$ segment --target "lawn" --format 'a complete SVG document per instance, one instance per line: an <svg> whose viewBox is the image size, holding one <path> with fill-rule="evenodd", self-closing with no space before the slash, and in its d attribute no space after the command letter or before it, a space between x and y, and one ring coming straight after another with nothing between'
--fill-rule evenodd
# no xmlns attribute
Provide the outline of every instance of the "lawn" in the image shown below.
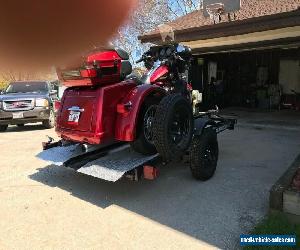
<svg viewBox="0 0 300 250"><path fill-rule="evenodd" d="M270 215L255 227L251 234L259 235L264 234L276 234L295 235L296 233L297 239L297 247L284 247L284 249L300 249L300 224L291 224L284 215L278 214ZM243 248L246 250L264 250L283 249L283 247L259 246L261 247L255 246L248 247L250 246Z"/></svg>

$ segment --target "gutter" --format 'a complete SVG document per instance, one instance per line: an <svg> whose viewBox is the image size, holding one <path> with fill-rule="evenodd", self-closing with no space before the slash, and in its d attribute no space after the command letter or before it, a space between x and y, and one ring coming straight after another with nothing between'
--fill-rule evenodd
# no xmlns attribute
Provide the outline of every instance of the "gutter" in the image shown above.
<svg viewBox="0 0 300 250"><path fill-rule="evenodd" d="M296 26L300 25L300 8L294 11L264 16L257 17L234 21L196 27L180 30L174 30L176 42L186 42L190 41L207 39L230 36L245 34L288 27ZM144 35L137 37L143 43L154 43L158 44L162 43L161 37L159 33Z"/></svg>

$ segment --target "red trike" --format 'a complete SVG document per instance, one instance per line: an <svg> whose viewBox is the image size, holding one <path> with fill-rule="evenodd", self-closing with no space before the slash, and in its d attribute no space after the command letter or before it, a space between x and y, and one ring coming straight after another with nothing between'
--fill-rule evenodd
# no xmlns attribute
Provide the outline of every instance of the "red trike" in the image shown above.
<svg viewBox="0 0 300 250"><path fill-rule="evenodd" d="M149 72L139 79L130 75L132 69L128 55L124 50L114 49L92 52L85 57L80 65L58 69L58 73L64 85L68 86L63 96L57 116L56 131L62 139L60 145L73 144L79 144L87 152L91 147L104 148L117 145L121 142L126 142L130 144L134 151L146 156L159 155L165 163L177 159L188 151L190 155L190 164L193 176L199 179L205 180L212 177L217 166L218 152L217 133L226 129L234 129L235 120L225 119L217 115L216 110L199 113L193 113L192 87L186 80L185 74L189 67L192 56L189 47L174 44L151 47L137 63L144 62ZM47 143L44 148L53 147L52 143Z"/></svg>

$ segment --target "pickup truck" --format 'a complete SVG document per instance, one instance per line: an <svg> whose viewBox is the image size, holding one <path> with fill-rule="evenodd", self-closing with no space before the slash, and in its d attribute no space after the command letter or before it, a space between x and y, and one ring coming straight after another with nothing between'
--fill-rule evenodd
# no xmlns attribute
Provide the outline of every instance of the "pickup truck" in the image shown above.
<svg viewBox="0 0 300 250"><path fill-rule="evenodd" d="M57 95L57 91L50 82L46 81L19 81L10 83L6 89L0 93L0 132L5 132L9 125L16 125L20 127L24 126L27 123L34 123L41 122L45 128L54 128L55 122L54 101L58 99Z"/></svg>

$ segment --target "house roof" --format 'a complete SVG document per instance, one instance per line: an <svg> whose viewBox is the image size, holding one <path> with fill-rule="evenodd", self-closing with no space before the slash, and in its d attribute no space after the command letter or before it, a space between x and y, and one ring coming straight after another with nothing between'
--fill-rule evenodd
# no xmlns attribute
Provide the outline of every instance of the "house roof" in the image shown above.
<svg viewBox="0 0 300 250"><path fill-rule="evenodd" d="M227 23L235 24L235 22L243 21L251 19L256 19L262 17L283 13L295 11L300 9L300 0L241 0L241 9L235 12L235 20L229 21L226 15L221 16L221 22L215 25L210 18L203 15L203 10L197 10L186 15L178 18L171 22L166 23L174 29L175 36L177 32L182 33L192 30L194 31L200 28L204 28L207 29ZM160 39L160 34L158 28L153 31L146 33L138 38L143 42L152 42L156 39Z"/></svg>

